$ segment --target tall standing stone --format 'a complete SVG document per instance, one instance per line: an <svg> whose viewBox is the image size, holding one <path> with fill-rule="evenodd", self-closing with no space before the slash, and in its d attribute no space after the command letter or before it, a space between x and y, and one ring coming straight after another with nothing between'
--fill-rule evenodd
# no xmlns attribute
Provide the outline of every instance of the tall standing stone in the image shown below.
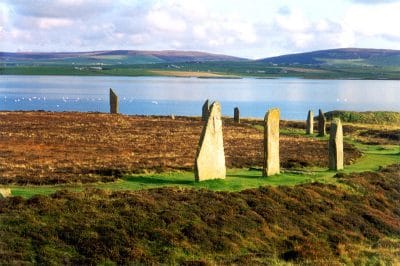
<svg viewBox="0 0 400 266"><path fill-rule="evenodd" d="M117 114L118 112L118 97L112 89L110 88L109 94L110 94L109 98L110 102L110 113L113 114Z"/></svg>
<svg viewBox="0 0 400 266"><path fill-rule="evenodd" d="M238 107L235 107L234 110L234 122L236 123L240 123L240 112Z"/></svg>
<svg viewBox="0 0 400 266"><path fill-rule="evenodd" d="M342 125L340 119L337 119L337 118L332 121L330 129L329 150L329 169L332 170L339 170L343 169L343 134Z"/></svg>
<svg viewBox="0 0 400 266"><path fill-rule="evenodd" d="M278 108L274 108L269 110L266 114L264 120L264 159L263 172L263 176L269 176L281 173L280 172L280 168L279 145L279 128L280 112Z"/></svg>
<svg viewBox="0 0 400 266"><path fill-rule="evenodd" d="M221 111L221 107L218 102L214 102L210 108L210 114L206 124L203 129L200 139L195 162L195 181L201 181L211 179L224 179L226 175L225 157L224 152L222 128Z"/></svg>
<svg viewBox="0 0 400 266"><path fill-rule="evenodd" d="M208 98L204 103L202 107L202 121L207 121L210 114L210 109L209 102Z"/></svg>
<svg viewBox="0 0 400 266"><path fill-rule="evenodd" d="M306 123L306 134L311 135L309 134L313 134L313 126L314 122L313 111L309 110Z"/></svg>
<svg viewBox="0 0 400 266"><path fill-rule="evenodd" d="M319 109L318 124L318 135L321 136L325 136L326 134L326 119L324 114L321 109Z"/></svg>

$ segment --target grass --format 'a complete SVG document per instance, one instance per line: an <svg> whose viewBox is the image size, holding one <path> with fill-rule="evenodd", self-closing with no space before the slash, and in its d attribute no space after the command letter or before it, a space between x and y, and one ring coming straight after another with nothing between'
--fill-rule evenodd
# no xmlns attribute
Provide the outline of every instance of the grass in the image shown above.
<svg viewBox="0 0 400 266"><path fill-rule="evenodd" d="M295 171L283 170L281 174L269 177L262 177L261 170L255 169L228 169L226 179L222 180L211 180L195 183L193 172L179 172L157 173L128 175L124 177L116 182L87 184L35 186L10 186L13 195L28 198L38 194L48 195L62 189L68 189L74 191L81 191L87 188L96 188L110 190L138 190L162 187L180 187L202 189L208 189L218 191L237 191L264 186L292 186L300 184L315 182L326 183L336 183L337 179L333 176L337 173L324 168L312 167L314 168L303 168ZM365 154L353 164L345 167L342 173L354 173L366 171L376 171L382 167L400 162L400 148L394 145L388 146L372 145L368 145L353 142L355 146Z"/></svg>
<svg viewBox="0 0 400 266"><path fill-rule="evenodd" d="M398 251L400 226L398 207L399 192L398 181L399 164L379 171L340 176L343 185L323 185L319 183L311 183L298 186L268 186L231 193L200 189L163 188L135 191L119 191L111 193L105 190L91 189L76 193L63 189L49 197L39 195L28 199L13 197L0 201L0 264L9 265L61 265L240 265L399 265ZM200 183L219 186L223 180ZM179 183L185 186L188 182L183 176ZM167 181L159 179L155 183L159 185ZM266 180L279 179L280 175Z"/></svg>
<svg viewBox="0 0 400 266"><path fill-rule="evenodd" d="M230 75L226 75L215 73L201 71L179 71L161 70L150 70L149 72L154 74L157 75L164 76L183 77L191 77L220 78L227 78L238 77L236 76Z"/></svg>
<svg viewBox="0 0 400 266"><path fill-rule="evenodd" d="M356 123L365 124L386 124L400 126L400 112L378 111L357 112L353 111L346 111L336 110L325 113L325 116L331 121L334 117L338 117L344 122Z"/></svg>
<svg viewBox="0 0 400 266"><path fill-rule="evenodd" d="M188 62L176 63L180 70L174 69L174 72L204 72L219 73L224 76L228 75L232 75L244 77L259 77L264 78L287 77L294 77L314 79L341 79L345 78L364 79L399 79L399 70L398 66L388 66L376 68L368 68L351 64L344 66L329 65L319 66L300 65L293 67L284 65L278 66L273 66L268 63L249 61L251 62ZM155 57L154 62L150 62L148 58L139 59L135 62L138 62L142 64L136 64L132 61L126 62L129 64L118 64L118 59L107 59L106 65L103 70L99 71L87 70L74 70L71 64L67 62L60 64L53 62L45 63L42 65L34 65L28 62L21 63L21 65L7 64L0 67L0 74L29 75L106 75L147 76L157 75L150 71L171 71L170 63L159 63ZM92 62L85 60L73 66L92 66ZM173 73L173 77L177 73Z"/></svg>

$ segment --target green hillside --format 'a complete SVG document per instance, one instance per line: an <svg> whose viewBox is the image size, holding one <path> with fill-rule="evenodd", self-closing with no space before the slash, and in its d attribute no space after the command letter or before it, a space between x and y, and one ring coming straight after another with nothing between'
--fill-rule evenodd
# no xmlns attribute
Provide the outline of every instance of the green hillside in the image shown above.
<svg viewBox="0 0 400 266"><path fill-rule="evenodd" d="M264 78L287 77L294 77L316 79L400 79L400 51L396 50L362 49L350 48L352 49L339 49L318 51L306 53L287 55L257 60L249 60L237 57L199 52L183 51L127 51L123 50L91 52L67 53L12 53L0 52L0 74L49 75L106 75L139 76L154 75L155 71L167 71L173 76L182 76L178 72L204 72L227 76L228 75L257 77Z"/></svg>

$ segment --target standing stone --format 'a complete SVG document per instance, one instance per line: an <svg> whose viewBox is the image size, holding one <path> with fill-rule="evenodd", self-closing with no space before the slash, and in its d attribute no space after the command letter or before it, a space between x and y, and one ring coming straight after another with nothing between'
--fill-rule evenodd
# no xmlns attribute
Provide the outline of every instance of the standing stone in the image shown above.
<svg viewBox="0 0 400 266"><path fill-rule="evenodd" d="M113 114L117 114L118 112L118 97L112 89L110 87L110 94L109 92L110 96L110 113Z"/></svg>
<svg viewBox="0 0 400 266"><path fill-rule="evenodd" d="M313 134L313 127L314 121L313 112L310 110L309 110L306 123L306 134L310 135Z"/></svg>
<svg viewBox="0 0 400 266"><path fill-rule="evenodd" d="M222 128L221 111L221 107L218 102L214 102L210 108L210 114L206 124L203 129L200 139L195 162L195 181L201 181L211 179L224 179L226 175L225 157L224 152Z"/></svg>
<svg viewBox="0 0 400 266"><path fill-rule="evenodd" d="M337 118L332 121L330 129L329 150L329 169L332 170L339 170L343 169L343 134L342 125L340 119L337 119Z"/></svg>
<svg viewBox="0 0 400 266"><path fill-rule="evenodd" d="M210 109L209 102L208 98L203 105L202 108L202 121L207 121L210 114Z"/></svg>
<svg viewBox="0 0 400 266"><path fill-rule="evenodd" d="M325 136L326 134L326 119L324 114L321 109L319 109L318 124L318 136Z"/></svg>
<svg viewBox="0 0 400 266"><path fill-rule="evenodd" d="M274 108L269 110L266 114L264 120L264 159L263 172L263 176L269 176L281 173L280 172L280 168L279 147L279 128L280 112L278 108Z"/></svg>
<svg viewBox="0 0 400 266"><path fill-rule="evenodd" d="M238 107L235 107L234 110L234 122L236 123L240 123L240 112Z"/></svg>
<svg viewBox="0 0 400 266"><path fill-rule="evenodd" d="M0 199L3 198L9 197L13 194L11 194L11 189L9 188L0 188Z"/></svg>

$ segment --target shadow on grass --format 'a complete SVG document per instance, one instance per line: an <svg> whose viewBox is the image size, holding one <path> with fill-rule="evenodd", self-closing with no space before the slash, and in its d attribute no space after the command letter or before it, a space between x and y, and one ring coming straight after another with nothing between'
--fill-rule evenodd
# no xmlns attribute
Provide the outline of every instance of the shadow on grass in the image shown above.
<svg viewBox="0 0 400 266"><path fill-rule="evenodd" d="M134 176L136 177L128 177L124 178L125 181L133 183L137 183L153 185L191 185L195 184L195 180L180 180L164 178L152 177L138 176Z"/></svg>

